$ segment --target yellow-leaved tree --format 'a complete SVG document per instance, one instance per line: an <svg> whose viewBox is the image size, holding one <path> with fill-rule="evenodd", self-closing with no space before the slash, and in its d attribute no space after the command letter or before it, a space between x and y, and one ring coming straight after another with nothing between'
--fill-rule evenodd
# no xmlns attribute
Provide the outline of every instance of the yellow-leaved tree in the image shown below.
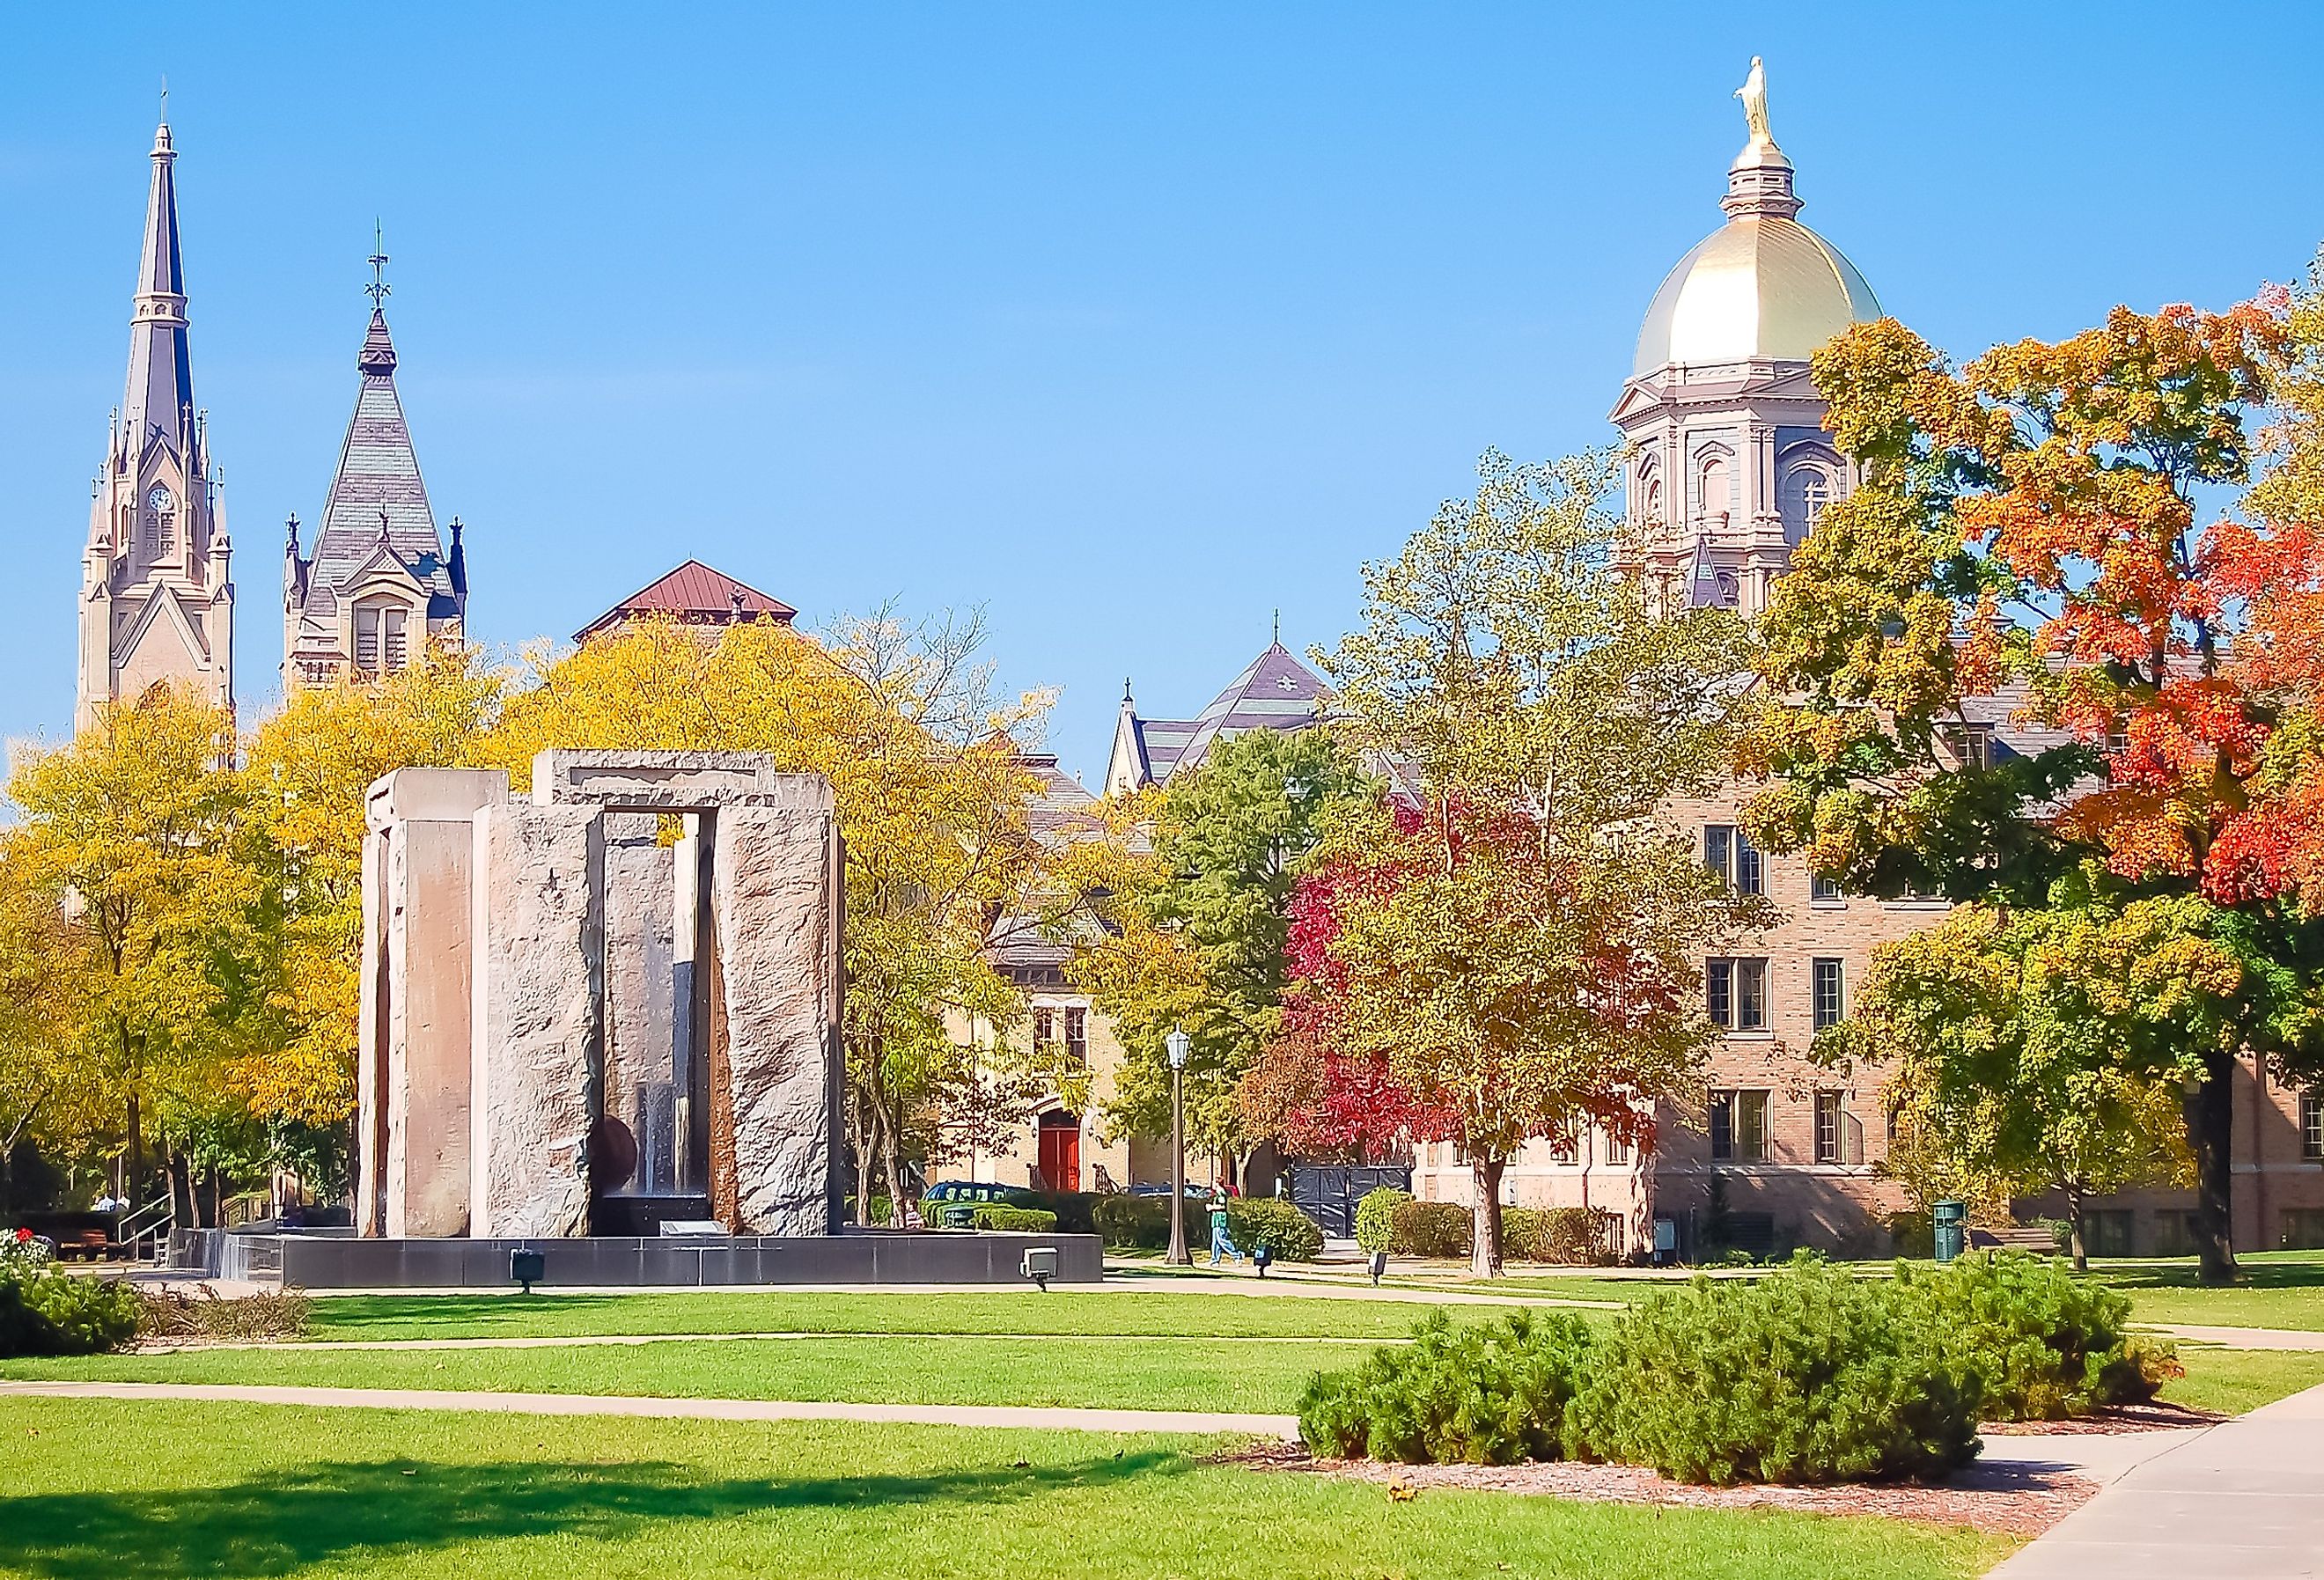
<svg viewBox="0 0 2324 1580"><path fill-rule="evenodd" d="M562 655L531 651L528 680L511 691L478 755L527 783L532 756L547 746L742 750L769 753L782 771L824 773L834 782L845 851L845 1037L851 1081L846 1119L861 1171L858 1217L867 1222L872 1196L883 1192L899 1215L905 1205L901 1162L939 1123L945 1100L1007 1055L999 1043L1023 1014L1021 995L985 956L990 929L1036 882L1044 850L1029 831L1029 805L1040 784L1020 757L1047 716L1047 693L999 698L990 666L976 656L985 636L981 615L913 624L885 609L836 624L824 643L770 622L734 625L715 634L667 621L642 623ZM966 1046L981 1028L993 1046Z"/></svg>

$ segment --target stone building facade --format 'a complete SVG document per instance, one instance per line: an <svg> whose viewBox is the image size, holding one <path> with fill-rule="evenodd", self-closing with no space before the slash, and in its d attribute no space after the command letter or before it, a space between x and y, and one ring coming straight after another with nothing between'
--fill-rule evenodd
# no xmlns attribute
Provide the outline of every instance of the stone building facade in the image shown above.
<svg viewBox="0 0 2324 1580"><path fill-rule="evenodd" d="M88 728L104 705L141 697L158 683L168 682L230 707L235 700L233 679L235 591L230 572L231 550L217 476L208 445L206 417L194 402L171 133L166 120L156 130L124 401L111 420L106 452L95 480L79 610L75 730Z"/></svg>

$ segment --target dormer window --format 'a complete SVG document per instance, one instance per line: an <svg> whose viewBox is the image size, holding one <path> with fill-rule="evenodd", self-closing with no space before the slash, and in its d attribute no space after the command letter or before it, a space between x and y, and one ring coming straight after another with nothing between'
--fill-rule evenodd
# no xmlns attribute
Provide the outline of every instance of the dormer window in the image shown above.
<svg viewBox="0 0 2324 1580"><path fill-rule="evenodd" d="M374 603L358 605L354 613L354 668L364 676L377 676L409 667L408 611L401 605Z"/></svg>

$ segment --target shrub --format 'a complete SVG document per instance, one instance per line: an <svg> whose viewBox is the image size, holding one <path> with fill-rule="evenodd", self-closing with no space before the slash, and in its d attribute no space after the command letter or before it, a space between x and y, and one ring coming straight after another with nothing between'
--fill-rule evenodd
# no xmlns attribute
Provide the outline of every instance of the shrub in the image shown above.
<svg viewBox="0 0 2324 1580"><path fill-rule="evenodd" d="M1098 1197L1093 1208L1093 1227L1108 1246L1160 1250L1167 1246L1169 1231L1167 1197L1110 1195ZM1188 1227L1191 1233L1194 1204L1189 1204Z"/></svg>
<svg viewBox="0 0 2324 1580"><path fill-rule="evenodd" d="M1600 1265L1613 1261L1608 1215L1578 1206L1544 1209L1505 1208L1502 1215L1504 1255L1509 1259L1570 1265Z"/></svg>
<svg viewBox="0 0 2324 1580"><path fill-rule="evenodd" d="M1569 1453L1563 1422L1591 1350L1592 1331L1572 1315L1544 1316L1521 1310L1478 1327L1454 1328L1441 1311L1422 1323L1409 1345L1381 1347L1357 1369L1315 1375L1305 1391L1299 1411L1303 1435L1314 1453L1402 1461L1505 1464L1522 1459L1556 1460Z"/></svg>
<svg viewBox="0 0 2324 1580"><path fill-rule="evenodd" d="M49 1264L44 1250L29 1239L14 1243L0 1261L0 1356L88 1354L118 1347L136 1334L142 1309L135 1290L121 1280L76 1277Z"/></svg>
<svg viewBox="0 0 2324 1580"><path fill-rule="evenodd" d="M1408 1191L1391 1187L1379 1187L1368 1192L1358 1203L1354 1216L1354 1236L1360 1249L1368 1256L1383 1252L1395 1252L1394 1218L1398 1206L1414 1199Z"/></svg>
<svg viewBox="0 0 2324 1580"><path fill-rule="evenodd" d="M1237 1247L1248 1253L1265 1244L1273 1260L1286 1261L1313 1261L1321 1255L1323 1235L1320 1225L1290 1202L1277 1197L1231 1197L1228 1202L1229 1233Z"/></svg>
<svg viewBox="0 0 2324 1580"><path fill-rule="evenodd" d="M2056 1262L2018 1252L1965 1257L1936 1270L1901 1262L1896 1269L1895 1293L1906 1319L1921 1327L1926 1346L1960 1369L1973 1370L1981 1377L1988 1419L2056 1419L2083 1415L2102 1405L2150 1400L2177 1363L2169 1345L2148 1346L2134 1356L2125 1332L2131 1305L2124 1296L2101 1285L2078 1280Z"/></svg>
<svg viewBox="0 0 2324 1580"><path fill-rule="evenodd" d="M1040 1234L1056 1232L1059 1216L1055 1211L1007 1205L982 1205L975 1207L971 1215L972 1227L980 1230Z"/></svg>
<svg viewBox="0 0 2324 1580"><path fill-rule="evenodd" d="M1889 1215L1886 1225L1897 1256L1927 1261L1934 1255L1932 1215L1926 1210L1912 1210Z"/></svg>
<svg viewBox="0 0 2324 1580"><path fill-rule="evenodd" d="M1807 1483L1942 1476L1975 1455L1981 1377L1930 1349L1893 1289L1802 1257L1768 1278L1747 1281L1697 1279L1685 1289L1659 1294L1631 1308L1598 1349L1572 1412L1570 1430L1594 1455L1652 1467L1674 1478L1722 1484L1742 1482Z"/></svg>
<svg viewBox="0 0 2324 1580"><path fill-rule="evenodd" d="M1460 1258L1471 1255L1473 1226L1470 1209L1452 1203L1411 1200L1397 1205L1392 1215L1391 1250L1400 1254L1421 1257Z"/></svg>

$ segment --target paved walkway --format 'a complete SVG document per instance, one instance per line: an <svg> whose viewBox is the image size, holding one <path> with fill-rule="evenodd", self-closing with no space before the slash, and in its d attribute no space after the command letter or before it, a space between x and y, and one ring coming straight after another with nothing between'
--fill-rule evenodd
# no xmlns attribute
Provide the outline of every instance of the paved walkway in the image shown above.
<svg viewBox="0 0 2324 1580"><path fill-rule="evenodd" d="M1404 1344L1413 1342L1409 1337L1371 1337L1322 1335L1210 1335L960 1332L956 1330L811 1331L803 1330L720 1333L582 1335L569 1335L439 1337L386 1340L264 1340L147 1344L128 1354L137 1356L260 1350L270 1352L401 1352L633 1347L669 1344L819 1341L874 1341L922 1338L950 1342L986 1340L1045 1343L1060 1340L1148 1344L1159 1340L1210 1344L1305 1345Z"/></svg>
<svg viewBox="0 0 2324 1580"><path fill-rule="evenodd" d="M2324 1351L2324 1332L2200 1325L2152 1325L2151 1329L2173 1338L2231 1348L2277 1351Z"/></svg>
<svg viewBox="0 0 2324 1580"><path fill-rule="evenodd" d="M2128 1469L2094 1499L1992 1573L1991 1580L2307 1580L2324 1574L2324 1388L2319 1386L2193 1435Z"/></svg>
<svg viewBox="0 0 2324 1580"><path fill-rule="evenodd" d="M1297 1441L1297 1422L1293 1416L1247 1413L1039 1407L966 1406L670 1398L451 1391L250 1385L0 1381L0 1400L16 1397L209 1401L318 1408L350 1408L471 1411L560 1416L602 1415L738 1421L849 1420L964 1427L1145 1433L1250 1434Z"/></svg>

